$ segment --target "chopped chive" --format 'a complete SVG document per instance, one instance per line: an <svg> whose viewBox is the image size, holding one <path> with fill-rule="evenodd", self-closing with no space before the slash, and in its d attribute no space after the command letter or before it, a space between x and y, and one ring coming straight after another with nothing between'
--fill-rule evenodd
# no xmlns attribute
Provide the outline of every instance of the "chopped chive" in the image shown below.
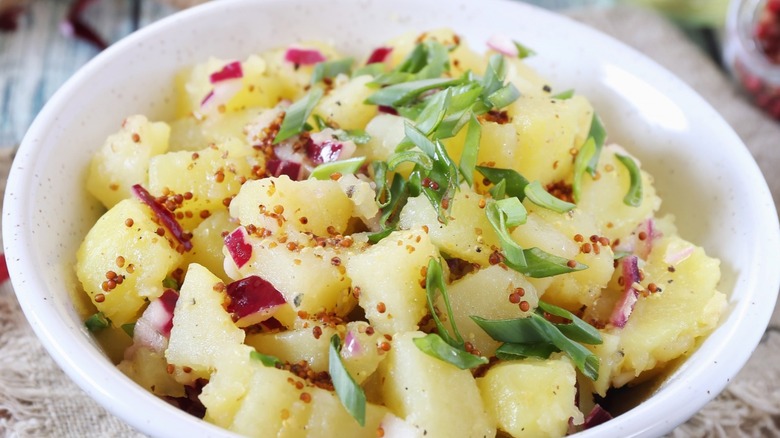
<svg viewBox="0 0 780 438"><path fill-rule="evenodd" d="M283 365L283 362L278 358L274 356L270 355L263 354L253 350L250 353L250 359L260 361L264 366L269 367L279 367Z"/></svg>
<svg viewBox="0 0 780 438"><path fill-rule="evenodd" d="M616 154L615 157L628 169L630 176L630 186L628 191L623 200L624 204L634 207L638 207L641 205L643 197L643 190L641 172L634 159L629 156L620 154Z"/></svg>
<svg viewBox="0 0 780 438"><path fill-rule="evenodd" d="M313 169L309 179L326 180L330 179L331 175L338 174L346 175L347 174L354 174L358 172L365 161L365 157L355 157L349 159L325 163L322 164Z"/></svg>
<svg viewBox="0 0 780 438"><path fill-rule="evenodd" d="M576 205L559 199L547 192L541 185L540 181L534 181L527 185L524 190L526 197L535 204L544 208L560 213L564 213L574 209Z"/></svg>
<svg viewBox="0 0 780 438"><path fill-rule="evenodd" d="M340 355L341 347L341 339L336 333L330 338L329 357L329 371L335 391L344 407L361 426L365 426L366 414L366 396L363 388L358 385L346 369Z"/></svg>
<svg viewBox="0 0 780 438"><path fill-rule="evenodd" d="M337 60L327 61L316 64L312 72L311 83L313 85L325 79L332 79L341 74L349 74L354 61L351 57Z"/></svg>
<svg viewBox="0 0 780 438"><path fill-rule="evenodd" d="M316 105L322 97L324 93L322 89L315 87L302 98L291 105L287 110L279 130L274 139L273 144L277 144L302 132L307 121Z"/></svg>
<svg viewBox="0 0 780 438"><path fill-rule="evenodd" d="M97 312L89 317L85 320L85 324L89 331L95 333L102 331L110 326L110 321L103 312Z"/></svg>
<svg viewBox="0 0 780 438"><path fill-rule="evenodd" d="M475 355L459 348L454 347L447 343L439 335L431 333L423 337L418 337L413 339L414 344L423 352L433 357L453 365L461 369L470 369L488 363L487 358Z"/></svg>

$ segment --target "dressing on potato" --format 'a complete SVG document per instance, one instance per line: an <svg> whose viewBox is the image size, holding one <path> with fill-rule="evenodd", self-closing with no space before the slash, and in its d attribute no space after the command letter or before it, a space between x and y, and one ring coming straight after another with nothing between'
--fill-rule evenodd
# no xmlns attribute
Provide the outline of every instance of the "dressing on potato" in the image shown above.
<svg viewBox="0 0 780 438"><path fill-rule="evenodd" d="M107 209L85 238L76 255L76 273L95 310L85 317L89 330L133 338L118 367L138 384L175 405L214 424L247 436L562 436L609 419L598 403L612 389L643 382L660 374L716 327L727 301L717 289L720 262L678 235L671 216L656 216L661 202L639 160L607 140L604 127L586 97L555 89L522 61L533 52L507 39L491 38L485 56L473 51L451 30L405 34L376 49L365 61L348 58L323 43L302 44L253 55L242 61L211 59L177 76L178 118L168 123L131 115L94 156L86 187Z"/></svg>

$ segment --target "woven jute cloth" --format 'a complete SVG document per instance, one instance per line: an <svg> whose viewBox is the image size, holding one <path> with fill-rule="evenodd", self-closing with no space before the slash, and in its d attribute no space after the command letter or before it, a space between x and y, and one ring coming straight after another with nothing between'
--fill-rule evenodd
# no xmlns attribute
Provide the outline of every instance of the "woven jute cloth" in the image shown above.
<svg viewBox="0 0 780 438"><path fill-rule="evenodd" d="M0 436L19 437L138 437L143 436L93 402L61 372L37 340L21 314L9 282L0 285ZM724 115L746 143L765 173L777 203L780 192L780 174L772 171L780 162L780 124L772 121L753 108L740 96L720 70L696 47L691 44L674 26L650 12L631 8L577 11L573 17L616 37L658 61L691 85ZM755 437L780 436L780 334L780 316L776 311L766 335L746 366L721 395L706 406L692 419L672 432L674 437ZM4 189L5 181L12 157L9 149L0 153L0 188Z"/></svg>

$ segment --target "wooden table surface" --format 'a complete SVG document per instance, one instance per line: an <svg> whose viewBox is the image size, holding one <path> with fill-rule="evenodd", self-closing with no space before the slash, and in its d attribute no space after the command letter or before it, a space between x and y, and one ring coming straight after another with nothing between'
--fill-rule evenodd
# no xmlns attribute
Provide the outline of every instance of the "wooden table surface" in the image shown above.
<svg viewBox="0 0 780 438"><path fill-rule="evenodd" d="M60 0L30 0L24 14L20 17L18 30L11 32L0 32L0 147L17 146L35 116L51 95L78 69L98 53L100 49L82 40L64 36L60 28L72 2ZM170 4L174 0L97 0L86 9L84 15L85 19L109 44L118 40L135 30L176 11ZM599 5L611 5L614 0L527 0L527 2L553 9L561 9L574 6ZM1 7L8 0L0 0ZM187 1L178 0L181 4Z"/></svg>

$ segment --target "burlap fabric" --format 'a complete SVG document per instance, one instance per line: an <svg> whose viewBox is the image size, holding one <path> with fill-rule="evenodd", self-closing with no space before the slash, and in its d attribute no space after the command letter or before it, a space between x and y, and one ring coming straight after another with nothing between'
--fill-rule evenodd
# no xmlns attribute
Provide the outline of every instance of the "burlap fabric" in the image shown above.
<svg viewBox="0 0 780 438"><path fill-rule="evenodd" d="M19 437L131 437L142 436L92 401L60 371L36 339L20 312L9 283L0 285L0 436ZM712 104L731 123L748 146L767 176L777 205L780 195L780 175L771 168L780 163L780 124L770 120L745 102L718 68L673 26L650 12L629 8L577 11L572 16L620 39L658 61L690 84ZM672 433L676 437L701 437L780 436L780 334L780 316L776 311L769 330L746 367L720 395L693 418ZM3 189L11 159L10 149L0 153L0 185Z"/></svg>

